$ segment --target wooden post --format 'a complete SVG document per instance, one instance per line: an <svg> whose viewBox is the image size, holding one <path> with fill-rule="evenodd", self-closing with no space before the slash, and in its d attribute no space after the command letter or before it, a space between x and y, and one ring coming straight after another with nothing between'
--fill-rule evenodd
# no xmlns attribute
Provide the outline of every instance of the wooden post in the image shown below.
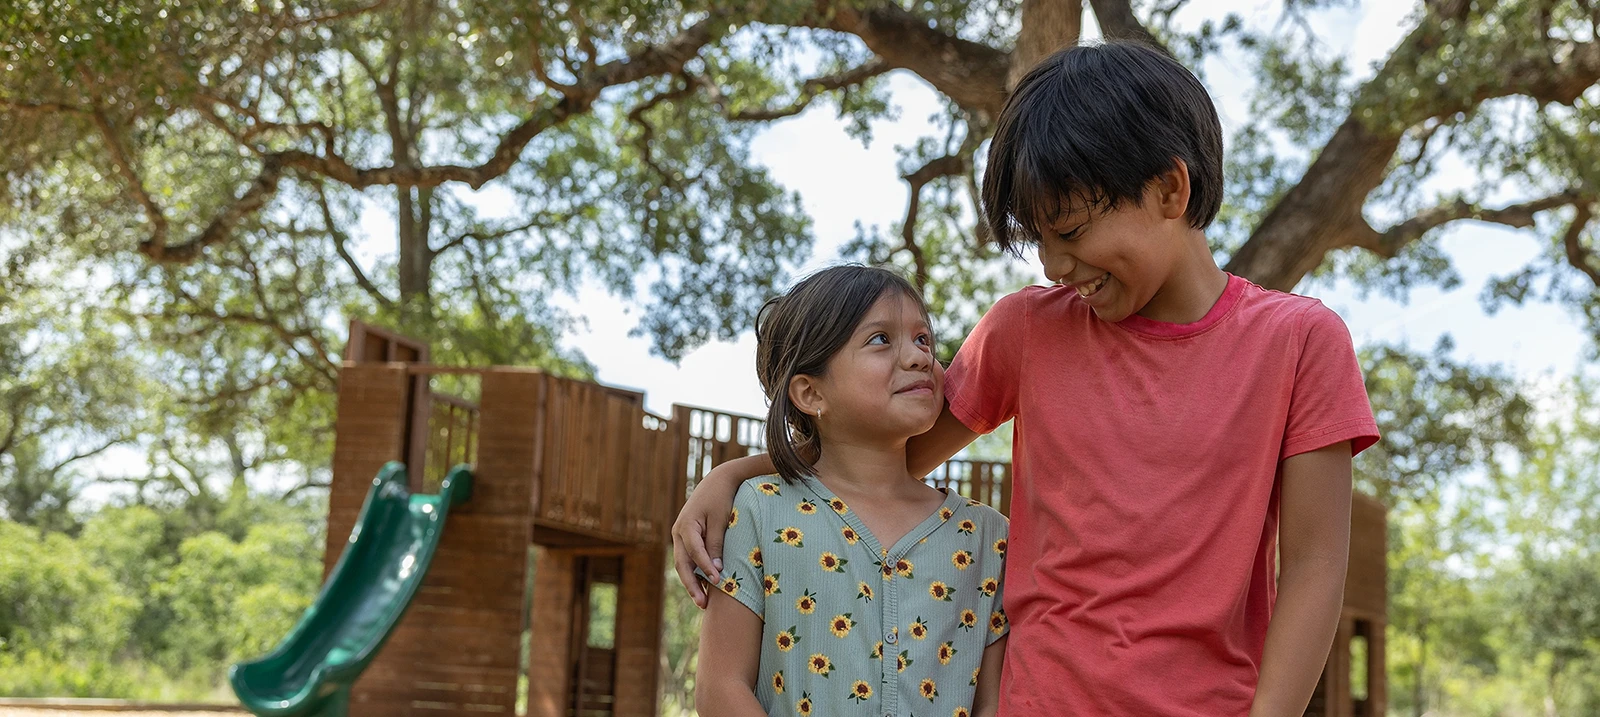
<svg viewBox="0 0 1600 717"><path fill-rule="evenodd" d="M528 717L566 717L572 697L570 690L571 682L572 640L575 627L571 619L576 579L574 572L576 559L574 551L545 547L537 549L538 555L534 578L532 612L530 620L531 642L528 670Z"/></svg>
<svg viewBox="0 0 1600 717"><path fill-rule="evenodd" d="M658 543L635 548L624 555L622 577L618 592L615 635L616 665L615 699L613 717L655 717L659 706L660 657L664 603L666 548Z"/></svg>
<svg viewBox="0 0 1600 717"><path fill-rule="evenodd" d="M344 549L374 478L386 462L404 459L408 421L406 410L409 379L403 366L374 363L360 365L346 364L340 372L334 453L330 488L323 576L325 581Z"/></svg>

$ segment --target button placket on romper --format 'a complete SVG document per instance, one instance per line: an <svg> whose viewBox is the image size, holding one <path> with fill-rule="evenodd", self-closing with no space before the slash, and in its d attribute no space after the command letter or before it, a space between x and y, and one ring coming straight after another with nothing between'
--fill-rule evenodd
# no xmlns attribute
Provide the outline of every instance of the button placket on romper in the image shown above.
<svg viewBox="0 0 1600 717"><path fill-rule="evenodd" d="M897 580L895 565L905 558L928 536L949 520L947 516L966 503L967 499L947 490L946 500L931 515L899 539L891 549L884 550L876 535L865 526L852 508L838 516L860 536L857 545L867 551L874 562L879 563L880 623L884 627L882 656L880 662L880 684L884 717L902 717L901 701L898 664L903 647L899 638L900 616L900 602L899 585L911 585L909 579ZM804 480L805 487L825 505L839 499L824 485L812 477Z"/></svg>

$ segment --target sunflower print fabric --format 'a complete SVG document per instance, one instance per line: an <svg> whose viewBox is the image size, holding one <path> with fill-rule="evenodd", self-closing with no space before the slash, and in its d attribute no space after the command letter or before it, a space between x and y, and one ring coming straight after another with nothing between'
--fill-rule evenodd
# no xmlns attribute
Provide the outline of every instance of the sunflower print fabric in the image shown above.
<svg viewBox="0 0 1600 717"><path fill-rule="evenodd" d="M757 697L769 715L795 716L857 714L929 717L969 715L984 649L1009 631L1001 600L1008 522L996 510L950 493L941 507L892 546L882 546L846 504L814 478L790 485L775 476L748 481L738 490L724 543L723 581L716 586L764 619Z"/></svg>

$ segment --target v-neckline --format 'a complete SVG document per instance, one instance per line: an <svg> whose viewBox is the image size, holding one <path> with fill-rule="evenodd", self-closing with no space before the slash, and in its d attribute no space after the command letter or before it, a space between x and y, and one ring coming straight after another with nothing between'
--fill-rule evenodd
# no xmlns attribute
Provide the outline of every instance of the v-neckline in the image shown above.
<svg viewBox="0 0 1600 717"><path fill-rule="evenodd" d="M846 506L845 512L838 515L858 534L859 540L867 543L867 548L877 560L897 559L904 556L916 544L954 516L960 505L967 501L965 497L946 488L936 488L945 494L945 500L922 521L898 539L893 546L885 550L875 533L869 529L852 508L832 491L819 479L807 476L802 480L806 488L832 509L832 503L837 500ZM949 516L941 515L947 508L950 512Z"/></svg>

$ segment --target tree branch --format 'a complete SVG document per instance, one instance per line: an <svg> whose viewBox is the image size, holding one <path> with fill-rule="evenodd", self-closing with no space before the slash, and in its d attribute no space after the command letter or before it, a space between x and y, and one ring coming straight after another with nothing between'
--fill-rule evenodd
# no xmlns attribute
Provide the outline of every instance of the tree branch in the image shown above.
<svg viewBox="0 0 1600 717"><path fill-rule="evenodd" d="M1006 81L1010 65L1010 53L960 38L929 26L929 22L892 2L862 9L847 2L829 5L819 2L819 11L800 21L799 26L834 30L855 35L891 68L903 68L914 72L963 108L996 117L1006 98Z"/></svg>
<svg viewBox="0 0 1600 717"><path fill-rule="evenodd" d="M314 185L326 231L332 239L337 253L352 272L358 285L383 307L392 307L394 302L381 291L367 276L359 264L348 250L349 237L338 225L333 216L331 206L321 181Z"/></svg>
<svg viewBox="0 0 1600 717"><path fill-rule="evenodd" d="M296 18L283 24L284 29L297 29L304 26L327 23L362 15L378 10L389 4L392 0L376 0L368 5L304 18Z"/></svg>
<svg viewBox="0 0 1600 717"><path fill-rule="evenodd" d="M141 243L141 251L156 262L186 263L196 260L206 247L226 240L238 223L261 208L276 192L284 171L292 169L337 181L358 190L380 185L432 188L448 182L461 182L475 189L509 171L530 141L540 133L588 111L603 89L657 75L681 72L683 65L725 30L725 21L715 13L692 26L664 45L646 47L626 58L605 63L560 99L535 110L528 118L501 137L490 159L475 167L452 165L414 167L397 160L395 166L365 169L357 168L335 153L331 144L319 155L296 149L263 154L263 169L247 191L226 207L201 234L183 244L168 246L164 230ZM359 55L351 54L359 62L372 69Z"/></svg>
<svg viewBox="0 0 1600 717"><path fill-rule="evenodd" d="M1418 240L1429 231L1449 223L1461 220L1473 220L1519 228L1533 227L1538 213L1565 206L1578 206L1580 213L1586 213L1589 205L1596 200L1596 196L1570 191L1496 209L1484 208L1462 200L1446 203L1422 212L1380 233L1367 225L1362 235L1352 240L1350 244L1373 252L1385 258L1393 258L1406 246Z"/></svg>
<svg viewBox="0 0 1600 717"><path fill-rule="evenodd" d="M636 144L643 162L655 172L662 180L670 185L677 183L673 175L655 163L651 145L653 141L655 129L643 115L663 102L676 100L688 96L696 85L695 79L684 73L682 86L657 94L642 102L629 111L626 117L629 122L640 127L641 131Z"/></svg>
<svg viewBox="0 0 1600 717"><path fill-rule="evenodd" d="M1477 87L1441 86L1433 73L1420 70L1421 63L1447 45L1455 28L1463 27L1478 4L1465 0L1440 0L1428 4L1426 13L1378 71L1359 91L1348 115L1297 182L1262 219L1244 245L1230 258L1225 269L1269 288L1287 291L1321 264L1328 251L1346 246L1379 245L1362 214L1368 196L1382 183L1399 148L1403 134L1416 124L1470 110L1489 99L1523 94L1542 103L1570 103L1600 79L1600 43L1566 43L1559 63L1549 60L1542 47L1500 64L1501 74L1481 81ZM1391 103L1395 92L1409 87L1423 92L1419 101Z"/></svg>
<svg viewBox="0 0 1600 717"><path fill-rule="evenodd" d="M113 447L129 440L129 436L119 436L110 439L106 442L96 447L73 454L51 466L46 473L53 477L72 463L98 455Z"/></svg>
<svg viewBox="0 0 1600 717"><path fill-rule="evenodd" d="M146 189L118 132L104 111L97 108L92 112L92 116L111 156L114 168L125 182L125 190L134 201L142 206L146 215L152 226L149 242L164 244L169 231L169 225L162 209L155 202Z"/></svg>
<svg viewBox="0 0 1600 717"><path fill-rule="evenodd" d="M327 489L332 485L328 482L322 481L307 480L285 491L279 498L280 501L286 501L290 499L295 495L304 490L313 489Z"/></svg>
<svg viewBox="0 0 1600 717"><path fill-rule="evenodd" d="M245 192L228 205L195 237L181 244L173 246L167 246L165 234L154 235L140 243L140 251L153 261L171 263L187 263L196 260L206 247L220 243L230 237L235 227L247 217L252 215L258 210L276 193L284 169L280 157L268 155L262 158L262 168Z"/></svg>
<svg viewBox="0 0 1600 717"><path fill-rule="evenodd" d="M910 191L906 213L901 232L903 248L911 254L915 269L915 282L919 291L924 291L930 277L929 264L925 253L915 239L916 222L920 207L920 194L926 184L940 178L965 174L969 171L970 161L965 153L938 157L931 160L918 169L902 177L908 182Z"/></svg>
<svg viewBox="0 0 1600 717"><path fill-rule="evenodd" d="M805 110L815 98L826 92L834 91L860 84L868 80L882 75L893 69L889 64L876 57L860 65L834 74L808 79L803 82L798 95L788 106L741 111L727 114L728 119L739 121L769 121L797 115ZM720 100L724 94L706 78L699 79L707 87L715 99Z"/></svg>
<svg viewBox="0 0 1600 717"><path fill-rule="evenodd" d="M527 231L548 221L548 217L542 214L524 223L487 232L475 231L465 232L453 238L436 250L435 255L442 254L447 251L460 246L469 240L481 242L494 241L515 234Z"/></svg>
<svg viewBox="0 0 1600 717"><path fill-rule="evenodd" d="M21 431L23 415L23 402L19 400L13 403L8 412L9 423L4 440L0 440L0 455L7 453L13 448Z"/></svg>
<svg viewBox="0 0 1600 717"><path fill-rule="evenodd" d="M1563 236L1563 242L1567 259L1570 264L1590 278L1596 286L1600 288L1600 268L1595 264L1593 250L1583 246L1579 240L1593 217L1593 206L1587 203L1577 205L1575 216Z"/></svg>
<svg viewBox="0 0 1600 717"><path fill-rule="evenodd" d="M1134 14L1130 0L1089 0L1104 37L1109 39L1138 41L1160 49L1170 54L1170 50L1143 25Z"/></svg>
<svg viewBox="0 0 1600 717"><path fill-rule="evenodd" d="M196 95L201 111L218 121L223 121L222 117L205 104L220 105L250 121L244 132L235 132L230 129L225 130L241 143L251 143L259 136L271 132L281 132L291 135L315 133L323 138L325 151L332 152L334 145L334 128L328 123L319 121L286 123L275 122L264 119L255 111L240 101L232 100L213 94L203 92Z"/></svg>
<svg viewBox="0 0 1600 717"><path fill-rule="evenodd" d="M0 109L7 109L25 113L77 113L88 114L92 112L91 108L56 102L26 102L4 98L0 98Z"/></svg>

